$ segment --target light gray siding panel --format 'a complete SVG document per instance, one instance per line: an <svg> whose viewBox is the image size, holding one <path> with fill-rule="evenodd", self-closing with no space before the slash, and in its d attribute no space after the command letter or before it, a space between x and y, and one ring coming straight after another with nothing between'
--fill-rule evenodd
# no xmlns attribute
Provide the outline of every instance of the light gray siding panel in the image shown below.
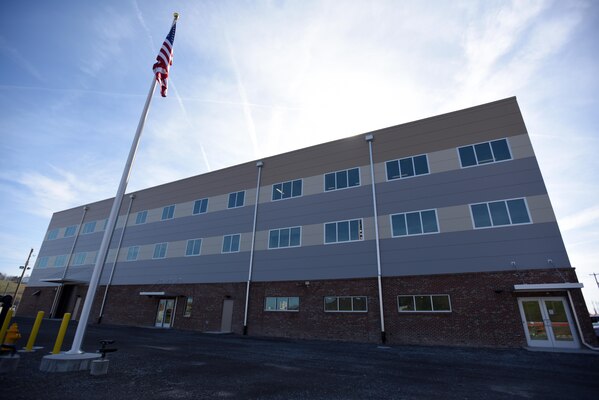
<svg viewBox="0 0 599 400"><path fill-rule="evenodd" d="M509 270L513 269L512 260L521 269L548 268L547 259L552 259L557 267L570 267L570 263L556 223L545 223L508 227L456 232L433 235L395 238L381 241L382 261L382 271L384 276L418 275Z"/></svg>

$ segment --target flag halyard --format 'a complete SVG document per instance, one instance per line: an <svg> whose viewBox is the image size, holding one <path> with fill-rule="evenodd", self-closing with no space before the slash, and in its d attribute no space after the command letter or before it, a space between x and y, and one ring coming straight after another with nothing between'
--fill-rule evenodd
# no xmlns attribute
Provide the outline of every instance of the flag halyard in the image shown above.
<svg viewBox="0 0 599 400"><path fill-rule="evenodd" d="M165 98L167 94L169 70L173 60L173 49L176 27L176 20L172 26L170 31L163 43L161 48L156 58L156 62L153 66L153 71L157 81L160 85L161 89L161 96Z"/></svg>

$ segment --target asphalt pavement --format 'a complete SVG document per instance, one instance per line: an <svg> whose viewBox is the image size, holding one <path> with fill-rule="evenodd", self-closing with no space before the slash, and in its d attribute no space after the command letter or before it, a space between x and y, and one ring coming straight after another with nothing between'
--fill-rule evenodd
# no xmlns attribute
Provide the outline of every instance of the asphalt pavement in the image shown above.
<svg viewBox="0 0 599 400"><path fill-rule="evenodd" d="M44 320L36 345L45 347L33 353L22 353L17 371L0 377L0 399L43 399L47 400L96 399L333 399L599 399L599 354L583 354L532 352L521 349L496 349L408 346L379 346L372 344L263 338L234 335L216 335L187 331L102 325L91 325L87 328L83 349L88 352L95 352L101 339L114 339L118 352L108 354L110 363L107 375L91 376L88 371L61 373L39 372L41 358L52 349L60 321ZM34 319L16 318L23 336L18 345L25 346ZM63 350L70 348L76 325L71 322Z"/></svg>

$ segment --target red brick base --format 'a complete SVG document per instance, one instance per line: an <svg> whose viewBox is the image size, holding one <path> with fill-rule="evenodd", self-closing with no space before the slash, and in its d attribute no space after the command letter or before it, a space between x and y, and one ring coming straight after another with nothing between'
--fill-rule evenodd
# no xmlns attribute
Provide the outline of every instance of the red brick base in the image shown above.
<svg viewBox="0 0 599 400"><path fill-rule="evenodd" d="M567 292L514 293L514 284L557 283L577 281L574 269L556 269L511 272L475 273L398 277L384 277L382 283L386 338L388 343L401 344L509 347L526 346L526 340L518 306L518 297L533 297L554 296L568 298ZM247 332L251 335L314 339L344 340L378 343L381 339L381 328L377 279L276 282L251 282ZM220 331L223 300L233 300L232 331L241 335L243 329L246 283L219 283L217 284L144 285L110 286L101 323L153 327L160 297L141 296L139 292L163 292L177 300L173 328L202 331ZM397 302L397 295L422 295L448 294L451 301L451 313L399 313ZM50 311L55 292L54 287L27 287L18 314L33 316L39 310ZM332 313L323 311L325 296L368 296L368 312ZM580 289L570 291L586 343L598 345ZM300 297L300 307L298 312L264 312L265 297L277 297ZM99 287L88 322L97 322L105 287ZM66 308L71 311L78 296L85 296L86 287L75 287ZM192 316L184 317L186 297L193 297Z"/></svg>

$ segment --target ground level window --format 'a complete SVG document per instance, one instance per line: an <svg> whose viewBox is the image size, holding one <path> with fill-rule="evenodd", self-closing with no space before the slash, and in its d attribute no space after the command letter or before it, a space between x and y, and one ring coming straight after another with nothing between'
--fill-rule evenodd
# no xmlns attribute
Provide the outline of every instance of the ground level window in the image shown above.
<svg viewBox="0 0 599 400"><path fill-rule="evenodd" d="M183 316L186 317L190 317L192 312L193 301L193 297L187 297L185 307Z"/></svg>
<svg viewBox="0 0 599 400"><path fill-rule="evenodd" d="M265 311L299 311L299 297L265 297Z"/></svg>
<svg viewBox="0 0 599 400"><path fill-rule="evenodd" d="M451 304L449 295L400 295L398 298L398 312L451 312Z"/></svg>
<svg viewBox="0 0 599 400"><path fill-rule="evenodd" d="M328 296L324 298L324 312L367 312L367 296Z"/></svg>

